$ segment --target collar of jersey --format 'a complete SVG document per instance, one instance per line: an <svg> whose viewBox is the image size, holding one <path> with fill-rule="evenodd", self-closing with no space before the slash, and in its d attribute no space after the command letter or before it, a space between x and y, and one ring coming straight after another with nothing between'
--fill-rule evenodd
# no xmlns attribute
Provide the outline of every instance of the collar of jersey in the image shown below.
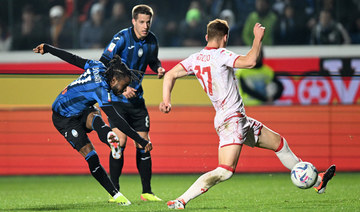
<svg viewBox="0 0 360 212"><path fill-rule="evenodd" d="M203 49L208 50L217 49L219 48L213 47L209 47L207 46Z"/></svg>
<svg viewBox="0 0 360 212"><path fill-rule="evenodd" d="M146 37L142 40L138 39L135 33L134 28L135 27L131 27L131 32L133 37L135 41L136 42L143 41L147 38Z"/></svg>

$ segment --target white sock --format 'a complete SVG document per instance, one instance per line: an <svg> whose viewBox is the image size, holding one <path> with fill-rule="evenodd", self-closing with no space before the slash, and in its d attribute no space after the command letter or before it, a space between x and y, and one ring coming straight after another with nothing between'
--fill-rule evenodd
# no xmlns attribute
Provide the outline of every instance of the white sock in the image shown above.
<svg viewBox="0 0 360 212"><path fill-rule="evenodd" d="M284 166L290 170L298 163L301 161L291 150L288 145L285 139L286 138L281 137L281 143L279 147L280 149L276 151L275 152L275 153ZM282 144L282 149L281 147Z"/></svg>
<svg viewBox="0 0 360 212"><path fill-rule="evenodd" d="M178 198L176 199L181 199L186 203L191 200L204 193L213 186L220 182L224 181L228 179L233 175L233 171L228 171L230 170L221 167L217 167L217 168L204 174L197 179L190 187L185 193Z"/></svg>

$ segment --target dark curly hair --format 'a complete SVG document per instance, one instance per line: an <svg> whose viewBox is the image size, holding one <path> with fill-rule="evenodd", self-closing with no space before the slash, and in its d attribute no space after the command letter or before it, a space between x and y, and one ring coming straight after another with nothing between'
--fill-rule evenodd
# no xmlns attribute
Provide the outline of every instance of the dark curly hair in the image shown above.
<svg viewBox="0 0 360 212"><path fill-rule="evenodd" d="M126 77L129 77L131 81L139 81L139 77L135 74L139 74L141 72L140 71L129 69L126 64L122 62L121 57L118 55L114 55L114 56L109 63L109 65L105 73L106 82L110 85L111 80L115 77L116 79L120 80Z"/></svg>

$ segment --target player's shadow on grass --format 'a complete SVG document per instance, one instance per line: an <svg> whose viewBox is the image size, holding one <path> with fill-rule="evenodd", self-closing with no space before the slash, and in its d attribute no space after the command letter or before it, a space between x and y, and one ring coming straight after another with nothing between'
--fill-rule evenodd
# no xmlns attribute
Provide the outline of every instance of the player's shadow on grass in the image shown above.
<svg viewBox="0 0 360 212"><path fill-rule="evenodd" d="M3 211L55 211L60 210L58 211L65 210L74 209L78 209L86 211L90 211L95 208L93 207L98 207L103 204L105 203L103 202L93 202L89 203L81 203L61 204L47 204L36 206L20 208L7 209Z"/></svg>

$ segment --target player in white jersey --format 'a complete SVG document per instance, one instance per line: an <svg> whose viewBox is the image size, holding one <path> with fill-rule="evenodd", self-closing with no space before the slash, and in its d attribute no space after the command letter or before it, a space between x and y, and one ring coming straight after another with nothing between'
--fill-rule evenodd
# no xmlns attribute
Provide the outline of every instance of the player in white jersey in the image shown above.
<svg viewBox="0 0 360 212"><path fill-rule="evenodd" d="M217 19L208 23L206 39L208 43L204 49L197 53L193 54L178 64L168 72L165 76L163 84L163 102L161 102L159 108L161 112L168 113L171 111L171 92L177 78L183 77L193 73L195 74L203 88L211 100L216 111L214 124L220 140L219 145L218 156L219 164L217 168L202 175L197 180L187 191L175 200L169 201L167 204L169 208L178 209L184 209L186 204L191 200L205 192L214 185L230 178L234 174L243 144L268 149L274 151L284 166L291 170L297 163L301 161L290 149L285 139L277 133L268 128L260 122L256 120L246 116L244 106L238 90L237 83L234 73L234 68L251 68L255 66L257 57L259 56L262 39L266 29L258 23L254 25L254 39L252 47L246 55L238 55L225 49L227 43L229 28L227 22L223 20ZM332 165L326 172L320 173L317 181L314 187L318 193L323 193L329 180L335 175L335 165Z"/></svg>

